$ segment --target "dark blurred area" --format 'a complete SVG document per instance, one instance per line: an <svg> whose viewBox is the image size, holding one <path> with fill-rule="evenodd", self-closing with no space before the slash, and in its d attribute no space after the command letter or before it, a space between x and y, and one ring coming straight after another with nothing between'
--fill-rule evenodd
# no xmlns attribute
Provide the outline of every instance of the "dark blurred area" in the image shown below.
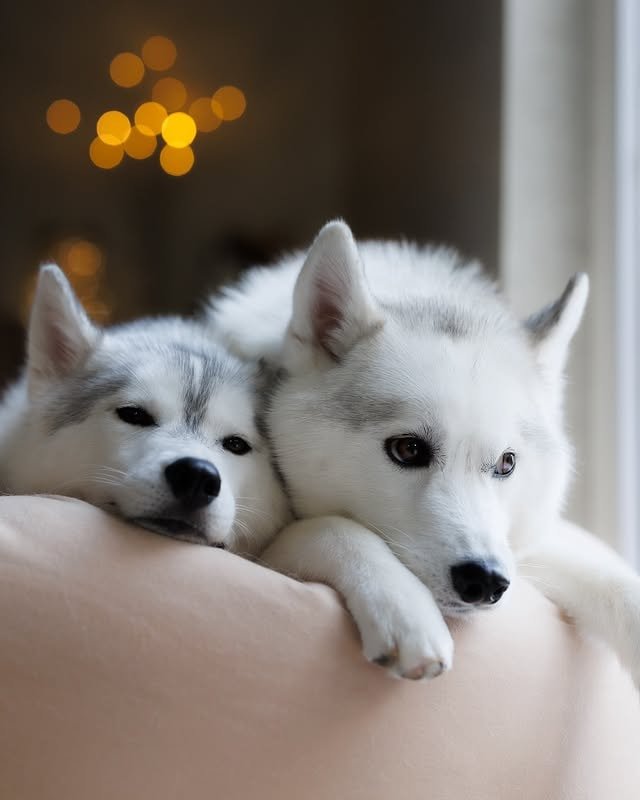
<svg viewBox="0 0 640 800"><path fill-rule="evenodd" d="M92 315L99 321L117 321L146 314L192 311L206 292L237 276L246 266L271 260L282 250L307 245L319 227L331 217L344 216L359 237L396 237L450 243L495 271L498 241L502 2L473 3L463 0L384 3L379 0L309 4L291 0L175 3L113 0L110 4L62 3L4 4L4 46L0 53L4 93L0 133L2 272L0 299L0 386L16 371L22 357L24 324L38 263L55 258L66 271ZM183 112L193 100L229 84L243 90L247 108L240 118L195 137L193 169L179 177L166 174L159 164L161 137L154 155L141 161L127 156L113 169L99 169L88 157L99 116L113 108L133 118L137 106L151 99L154 82L169 75L185 83L188 95ZM178 49L175 64L165 72L147 69L141 83L130 88L117 87L110 77L110 61L123 50L140 55L143 43L152 35L168 36ZM45 116L52 101L68 97L81 109L81 124L64 136L50 130Z"/></svg>

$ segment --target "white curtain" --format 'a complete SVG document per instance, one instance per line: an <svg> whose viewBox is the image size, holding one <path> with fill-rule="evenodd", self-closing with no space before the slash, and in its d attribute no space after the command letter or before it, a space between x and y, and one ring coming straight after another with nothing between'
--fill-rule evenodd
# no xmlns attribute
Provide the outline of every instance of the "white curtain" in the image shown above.
<svg viewBox="0 0 640 800"><path fill-rule="evenodd" d="M502 192L500 257L502 282L516 309L523 315L558 296L571 274L586 270L592 280L588 314L575 341L569 369L567 420L577 451L577 473L567 514L635 560L637 556L638 527L637 510L638 446L629 414L633 402L628 384L633 353L620 354L620 300L629 290L622 291L621 264L621 182L625 174L637 168L637 136L635 165L620 150L620 108L637 117L637 112L621 94L620 38L630 23L620 24L625 5L635 5L637 0L505 0ZM628 38L638 64L636 29ZM553 464L549 464L549 481L554 479Z"/></svg>

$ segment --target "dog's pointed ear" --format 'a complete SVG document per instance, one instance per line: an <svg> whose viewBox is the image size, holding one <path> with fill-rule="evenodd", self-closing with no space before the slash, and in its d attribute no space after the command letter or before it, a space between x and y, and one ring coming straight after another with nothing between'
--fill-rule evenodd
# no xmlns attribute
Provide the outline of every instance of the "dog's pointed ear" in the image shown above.
<svg viewBox="0 0 640 800"><path fill-rule="evenodd" d="M300 342L321 349L337 362L362 337L382 324L382 317L377 309L366 282L363 268L355 241L350 229L343 221L333 221L322 228L311 247L295 286L293 301L293 313L288 333Z"/></svg>
<svg viewBox="0 0 640 800"><path fill-rule="evenodd" d="M99 331L90 321L62 271L54 263L42 267L39 274L29 322L27 367L30 387L41 381L62 377L69 374L84 361L97 342Z"/></svg>
<svg viewBox="0 0 640 800"><path fill-rule="evenodd" d="M556 300L528 318L524 323L533 343L538 363L544 372L551 377L559 377L566 363L570 341L578 328L584 312L589 290L589 279L585 273L577 273L569 281L561 296Z"/></svg>

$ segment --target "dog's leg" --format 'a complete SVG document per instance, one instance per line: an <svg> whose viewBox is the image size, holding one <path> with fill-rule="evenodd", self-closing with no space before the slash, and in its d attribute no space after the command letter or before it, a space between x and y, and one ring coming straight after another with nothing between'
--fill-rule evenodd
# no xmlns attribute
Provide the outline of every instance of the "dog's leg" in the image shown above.
<svg viewBox="0 0 640 800"><path fill-rule="evenodd" d="M300 578L326 582L341 594L358 627L367 659L386 667L395 675L411 679L432 678L451 668L453 644L449 631L432 595L416 576L400 563L381 539L369 530L349 519L332 516L297 521L286 528L261 556L261 561L278 570Z"/></svg>
<svg viewBox="0 0 640 800"><path fill-rule="evenodd" d="M522 563L521 571L548 597L571 616L579 628L602 639L612 647L631 674L636 684L640 689L640 577L614 552L593 537L570 523L562 522L558 531L528 548L519 559Z"/></svg>

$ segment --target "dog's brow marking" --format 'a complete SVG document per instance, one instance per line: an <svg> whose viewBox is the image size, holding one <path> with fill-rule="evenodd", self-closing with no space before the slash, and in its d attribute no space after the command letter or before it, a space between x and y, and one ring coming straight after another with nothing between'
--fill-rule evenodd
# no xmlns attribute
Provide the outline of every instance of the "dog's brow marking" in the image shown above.
<svg viewBox="0 0 640 800"><path fill-rule="evenodd" d="M437 298L429 298L400 304L392 303L382 303L383 308L396 318L401 323L412 327L419 326L428 326L432 331L444 334L453 338L463 338L471 336L486 324L480 316L476 318L470 310L452 306Z"/></svg>
<svg viewBox="0 0 640 800"><path fill-rule="evenodd" d="M198 426L202 424L212 395L217 381L221 373L220 365L212 359L208 358L203 360L202 365L202 370L200 376L200 384L197 390L194 394L191 408L187 408L187 413L191 415L192 424Z"/></svg>
<svg viewBox="0 0 640 800"><path fill-rule="evenodd" d="M233 381L237 383L243 383L247 378L211 354L176 346L174 351L184 383L183 397L185 422L192 430L196 430L203 424L210 401L216 386L223 381Z"/></svg>
<svg viewBox="0 0 640 800"><path fill-rule="evenodd" d="M49 409L45 415L50 433L54 433L64 427L82 422L88 417L96 403L101 399L119 391L131 381L131 373L128 367L108 371L104 370L95 370L70 378L59 392L52 396Z"/></svg>
<svg viewBox="0 0 640 800"><path fill-rule="evenodd" d="M412 328L420 327L434 333L443 334L453 339L470 338L480 335L488 329L499 331L513 331L514 325L513 320L505 313L497 313L493 308L489 312L469 306L462 307L453 305L443 297L431 297L400 302L383 301L379 304L402 326Z"/></svg>
<svg viewBox="0 0 640 800"><path fill-rule="evenodd" d="M191 359L190 354L181 350L176 350L175 356L179 373L180 373L183 386L183 406L185 423L191 428L196 429L199 425L199 415L196 403L195 369Z"/></svg>
<svg viewBox="0 0 640 800"><path fill-rule="evenodd" d="M431 312L431 321L435 330L453 338L462 338L471 336L472 333L473 321L470 316L460 309L444 306L439 304L434 306Z"/></svg>
<svg viewBox="0 0 640 800"><path fill-rule="evenodd" d="M322 410L323 415L331 418L340 420L356 429L362 428L365 424L373 424L385 422L397 416L404 403L399 399L391 398L365 397L355 388L347 388L334 393L329 397L325 406Z"/></svg>

